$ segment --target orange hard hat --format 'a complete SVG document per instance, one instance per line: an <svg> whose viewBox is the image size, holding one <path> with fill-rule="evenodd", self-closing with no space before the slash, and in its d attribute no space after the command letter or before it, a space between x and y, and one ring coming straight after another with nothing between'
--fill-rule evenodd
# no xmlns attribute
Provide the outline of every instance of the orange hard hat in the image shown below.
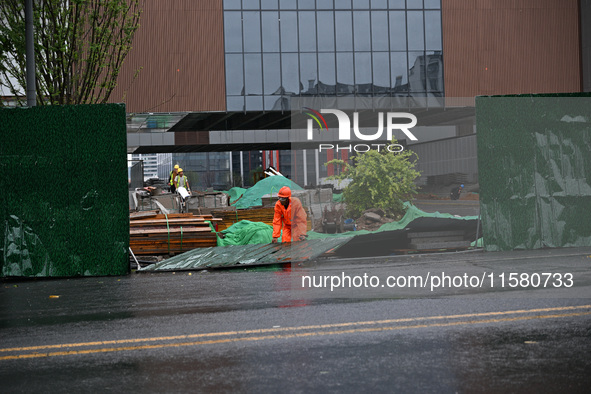
<svg viewBox="0 0 591 394"><path fill-rule="evenodd" d="M279 190L278 197L291 197L291 191L289 187L285 186Z"/></svg>

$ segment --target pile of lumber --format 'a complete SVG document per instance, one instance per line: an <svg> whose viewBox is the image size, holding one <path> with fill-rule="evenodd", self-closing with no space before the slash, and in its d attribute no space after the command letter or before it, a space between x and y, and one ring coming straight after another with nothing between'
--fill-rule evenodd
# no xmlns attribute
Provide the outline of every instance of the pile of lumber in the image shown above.
<svg viewBox="0 0 591 394"><path fill-rule="evenodd" d="M274 214L274 206L272 207L263 207L243 209L233 209L215 210L211 212L214 218L222 219L218 224L218 231L221 231L242 220L248 220L254 222L261 222L272 225ZM310 231L312 227L310 213L308 213L307 227L307 231Z"/></svg>
<svg viewBox="0 0 591 394"><path fill-rule="evenodd" d="M214 223L221 220L208 215L194 215L190 213L164 215L154 211L131 213L130 220L130 247L135 255L173 255L185 252L196 248L217 246L217 237L207 221Z"/></svg>

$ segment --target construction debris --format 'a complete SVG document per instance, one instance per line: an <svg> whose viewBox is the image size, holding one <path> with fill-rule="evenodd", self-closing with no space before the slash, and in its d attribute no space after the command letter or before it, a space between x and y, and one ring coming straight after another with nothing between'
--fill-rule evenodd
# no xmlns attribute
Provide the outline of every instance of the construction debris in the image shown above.
<svg viewBox="0 0 591 394"><path fill-rule="evenodd" d="M134 213L130 215L130 247L135 255L173 255L197 248L217 246L217 238L215 233L209 224L221 221L209 215L195 215L191 213L181 214L160 214L154 211Z"/></svg>

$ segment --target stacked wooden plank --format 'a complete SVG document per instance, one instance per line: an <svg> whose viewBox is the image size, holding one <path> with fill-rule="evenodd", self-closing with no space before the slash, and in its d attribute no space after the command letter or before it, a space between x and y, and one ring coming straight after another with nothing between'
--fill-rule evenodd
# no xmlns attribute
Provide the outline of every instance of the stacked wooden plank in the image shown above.
<svg viewBox="0 0 591 394"><path fill-rule="evenodd" d="M217 246L217 235L211 229L207 221L214 223L221 220L208 215L195 215L191 213L163 215L153 211L136 213L130 216L130 246L135 255L172 255L182 253L196 248Z"/></svg>
<svg viewBox="0 0 591 394"><path fill-rule="evenodd" d="M274 214L274 206L272 207L263 207L244 209L229 209L212 211L213 217L222 219L218 224L218 231L221 231L242 220L248 220L254 222L261 222L272 225ZM310 216L308 213L307 227L307 231L311 231L312 225Z"/></svg>

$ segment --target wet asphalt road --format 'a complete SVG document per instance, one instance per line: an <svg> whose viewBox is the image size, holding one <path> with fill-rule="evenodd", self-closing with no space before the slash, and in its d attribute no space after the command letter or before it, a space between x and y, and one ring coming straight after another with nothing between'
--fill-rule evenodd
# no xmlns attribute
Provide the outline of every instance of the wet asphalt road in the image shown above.
<svg viewBox="0 0 591 394"><path fill-rule="evenodd" d="M317 262L282 270L251 270L134 274L124 277L0 282L0 392L442 392L589 392L591 377L591 248L501 253L472 252ZM402 278L421 276L427 284L426 288L353 287L365 275L385 283L389 277ZM509 287L510 272L551 274L549 285ZM302 288L302 277L327 278L353 278L352 288ZM486 278L481 287L464 287L459 283L464 275L476 285L475 277ZM432 278L450 276L449 286L434 287ZM573 287L558 284L555 274L568 283L567 273L572 273ZM502 275L506 275L505 287L500 286Z"/></svg>

